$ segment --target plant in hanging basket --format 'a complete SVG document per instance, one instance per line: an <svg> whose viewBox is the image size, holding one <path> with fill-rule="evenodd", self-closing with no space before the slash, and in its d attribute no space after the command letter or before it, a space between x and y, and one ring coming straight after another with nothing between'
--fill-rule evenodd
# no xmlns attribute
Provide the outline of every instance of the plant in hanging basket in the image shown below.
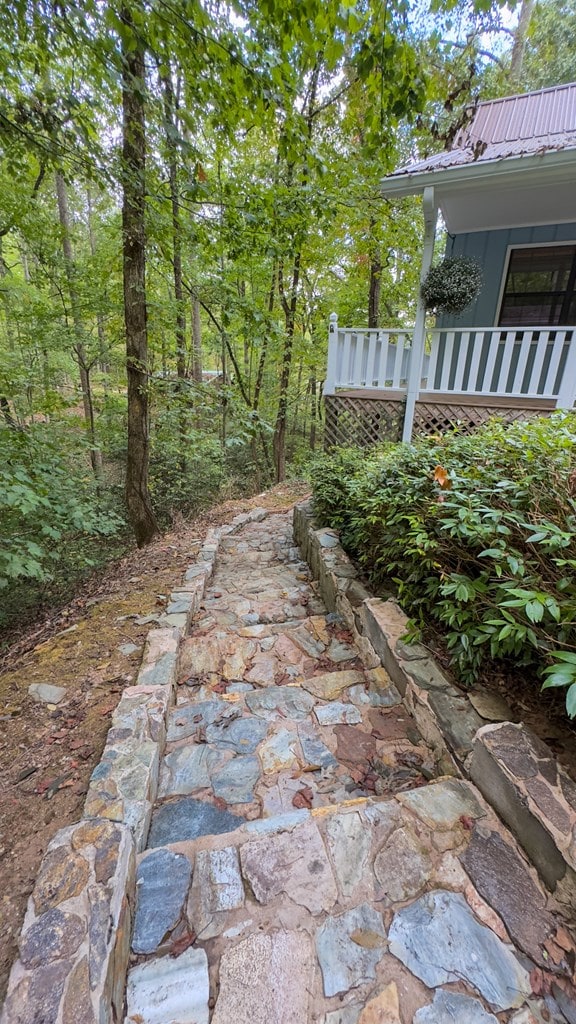
<svg viewBox="0 0 576 1024"><path fill-rule="evenodd" d="M467 256L447 257L430 269L422 285L422 295L426 308L431 311L459 314L475 300L479 294L483 283L482 266L475 260Z"/></svg>

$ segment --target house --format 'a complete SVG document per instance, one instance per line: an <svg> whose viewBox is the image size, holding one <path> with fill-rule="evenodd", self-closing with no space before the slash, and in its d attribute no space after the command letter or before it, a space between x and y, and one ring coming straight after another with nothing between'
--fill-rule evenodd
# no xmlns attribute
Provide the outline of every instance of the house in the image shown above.
<svg viewBox="0 0 576 1024"><path fill-rule="evenodd" d="M424 280L432 262L439 210L447 232L446 256L463 254L477 258L483 268L483 285L477 300L458 317L443 315L431 326L420 295L412 328L371 330L341 327L333 314L330 323L327 376L325 390L327 444L369 444L385 438L410 440L414 431L432 433L457 423L466 430L497 414L511 420L573 406L576 395L576 83L480 103L449 150L396 170L382 182L382 194L390 198L421 194L423 202L424 234L420 280Z"/></svg>

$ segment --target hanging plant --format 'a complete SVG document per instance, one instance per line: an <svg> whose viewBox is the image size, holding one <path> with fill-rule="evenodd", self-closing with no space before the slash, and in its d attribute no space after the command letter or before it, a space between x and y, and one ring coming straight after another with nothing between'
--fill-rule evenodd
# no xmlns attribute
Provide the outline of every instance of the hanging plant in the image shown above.
<svg viewBox="0 0 576 1024"><path fill-rule="evenodd" d="M459 314L473 302L479 295L483 282L482 267L476 260L466 256L458 256L444 259L430 269L422 285L422 296L427 309L437 312Z"/></svg>

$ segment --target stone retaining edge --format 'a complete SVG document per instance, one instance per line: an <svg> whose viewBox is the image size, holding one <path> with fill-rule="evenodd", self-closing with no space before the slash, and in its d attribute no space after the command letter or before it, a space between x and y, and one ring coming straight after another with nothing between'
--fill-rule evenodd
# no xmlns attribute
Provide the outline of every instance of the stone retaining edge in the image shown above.
<svg viewBox="0 0 576 1024"><path fill-rule="evenodd" d="M518 840L548 889L560 900L576 908L576 786L556 762L551 751L524 726L506 722L488 723L478 715L465 693L456 688L424 646L402 642L408 628L408 619L395 600L375 598L363 584L341 545L336 531L326 528L314 530L312 501L294 507L294 535L303 558L308 562L327 607L343 616L361 650L368 641L400 692L423 737L431 747L437 762L447 771L470 778Z"/></svg>
<svg viewBox="0 0 576 1024"><path fill-rule="evenodd" d="M261 522L269 513L261 508L237 515L228 526L208 530L196 561L187 568L182 585L171 593L161 626L148 632L136 685L126 688L113 715L102 757L92 773L81 822L58 831L47 848L29 901L19 941L20 956L12 968L0 1024L114 1024L123 1019L124 988L128 965L135 886L136 857L144 848L157 791L160 761L165 745L168 713L173 705L178 674L180 646L193 616L197 613L213 572L221 538L236 532L249 522Z"/></svg>

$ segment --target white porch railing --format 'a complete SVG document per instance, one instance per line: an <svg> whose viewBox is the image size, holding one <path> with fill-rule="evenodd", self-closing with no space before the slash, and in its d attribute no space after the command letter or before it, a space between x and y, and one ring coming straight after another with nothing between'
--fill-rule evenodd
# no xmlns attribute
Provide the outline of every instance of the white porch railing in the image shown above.
<svg viewBox="0 0 576 1024"><path fill-rule="evenodd" d="M552 328L544 327L431 329L426 332L426 353L423 359L420 391L427 394L452 393L474 396L507 396L513 398L534 398L553 399L559 408L572 407L576 394L576 326ZM375 329L340 328L333 316L330 325L327 376L323 393L334 394L337 389L369 389L405 391L410 364L412 331L391 328Z"/></svg>

